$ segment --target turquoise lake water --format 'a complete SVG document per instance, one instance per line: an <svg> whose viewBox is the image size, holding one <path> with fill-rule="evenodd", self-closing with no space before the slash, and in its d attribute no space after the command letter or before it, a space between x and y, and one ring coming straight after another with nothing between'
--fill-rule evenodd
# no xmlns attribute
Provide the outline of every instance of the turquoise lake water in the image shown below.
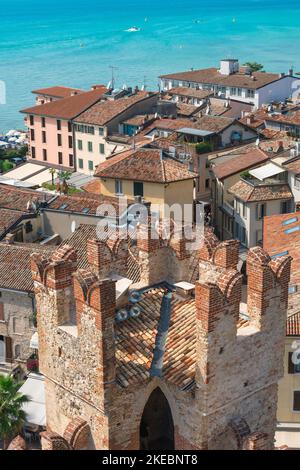
<svg viewBox="0 0 300 470"><path fill-rule="evenodd" d="M90 0L85 3L78 0L26 0L1 0L0 57L0 80L5 81L7 93L7 105L0 105L0 133L11 128L23 127L22 117L17 111L34 103L34 97L30 93L32 89L54 85L67 85L86 88L95 83L109 83L111 72L108 66L115 65L116 85L142 85L145 80L149 89L157 89L158 74L217 65L224 56L238 58L242 62L255 60L263 63L267 70L277 72L287 71L292 64L296 71L300 71L300 2L293 0L280 1L276 0L234 0L209 2L201 0L159 0L145 1L135 0L119 1ZM140 27L141 31L134 33L125 32L132 26Z"/></svg>

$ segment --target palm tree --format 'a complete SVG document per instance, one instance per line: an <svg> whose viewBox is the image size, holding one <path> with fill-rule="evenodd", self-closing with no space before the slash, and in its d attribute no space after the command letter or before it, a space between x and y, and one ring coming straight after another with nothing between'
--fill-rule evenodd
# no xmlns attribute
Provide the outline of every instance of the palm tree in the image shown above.
<svg viewBox="0 0 300 470"><path fill-rule="evenodd" d="M56 173L56 169L55 168L51 168L50 167L49 172L51 175L52 184L54 187L54 177Z"/></svg>
<svg viewBox="0 0 300 470"><path fill-rule="evenodd" d="M60 171L59 170L58 177L61 183L60 187L62 192L65 194L67 194L68 190L68 186L67 181L70 180L71 176L72 176L72 172L68 170L62 171L64 170Z"/></svg>
<svg viewBox="0 0 300 470"><path fill-rule="evenodd" d="M20 383L16 382L11 376L4 376L0 375L0 438L3 439L4 445L4 449L8 448L9 441L21 430L26 418L26 414L21 407L25 404L29 402L29 398L25 395L19 393Z"/></svg>

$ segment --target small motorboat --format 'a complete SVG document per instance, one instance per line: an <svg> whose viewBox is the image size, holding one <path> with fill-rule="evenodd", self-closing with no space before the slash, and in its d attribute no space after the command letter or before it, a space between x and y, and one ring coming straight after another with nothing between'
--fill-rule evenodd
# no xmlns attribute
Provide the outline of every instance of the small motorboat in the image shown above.
<svg viewBox="0 0 300 470"><path fill-rule="evenodd" d="M132 27L126 30L126 32L136 32L140 31L140 28L139 28L135 26Z"/></svg>

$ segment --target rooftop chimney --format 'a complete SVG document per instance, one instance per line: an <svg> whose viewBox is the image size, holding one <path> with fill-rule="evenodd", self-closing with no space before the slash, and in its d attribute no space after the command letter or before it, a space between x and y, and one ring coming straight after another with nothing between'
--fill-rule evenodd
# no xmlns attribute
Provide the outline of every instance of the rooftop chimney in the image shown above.
<svg viewBox="0 0 300 470"><path fill-rule="evenodd" d="M4 241L7 244L12 245L14 242L15 236L16 235L12 233L8 233L5 238Z"/></svg>

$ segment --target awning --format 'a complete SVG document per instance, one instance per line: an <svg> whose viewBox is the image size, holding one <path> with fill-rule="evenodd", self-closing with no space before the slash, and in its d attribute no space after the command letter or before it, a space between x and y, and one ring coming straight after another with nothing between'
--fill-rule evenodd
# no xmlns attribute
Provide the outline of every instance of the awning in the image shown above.
<svg viewBox="0 0 300 470"><path fill-rule="evenodd" d="M176 132L192 135L203 137L214 134L214 132L199 129L189 128L180 128L182 129L178 129Z"/></svg>
<svg viewBox="0 0 300 470"><path fill-rule="evenodd" d="M32 163L27 163L20 165L5 174L6 177L11 179L24 180L27 178L31 177L31 175L33 175L42 171L45 170L45 166ZM51 177L47 179L51 179Z"/></svg>
<svg viewBox="0 0 300 470"><path fill-rule="evenodd" d="M26 422L32 424L42 426L46 426L46 415L45 398L44 377L41 375L33 373L30 373L26 381L19 390L20 393L27 395L30 401L22 406L23 411L26 413Z"/></svg>
<svg viewBox="0 0 300 470"><path fill-rule="evenodd" d="M30 342L30 348L34 349L38 349L38 332L35 332L32 336Z"/></svg>
<svg viewBox="0 0 300 470"><path fill-rule="evenodd" d="M281 168L273 163L269 163L260 167L249 171L250 174L256 178L262 181L267 178L271 177L284 172L286 170Z"/></svg>
<svg viewBox="0 0 300 470"><path fill-rule="evenodd" d="M49 169L47 169L43 171L28 178L24 181L32 186L40 186L44 183L49 182L51 182L51 174L49 173Z"/></svg>

